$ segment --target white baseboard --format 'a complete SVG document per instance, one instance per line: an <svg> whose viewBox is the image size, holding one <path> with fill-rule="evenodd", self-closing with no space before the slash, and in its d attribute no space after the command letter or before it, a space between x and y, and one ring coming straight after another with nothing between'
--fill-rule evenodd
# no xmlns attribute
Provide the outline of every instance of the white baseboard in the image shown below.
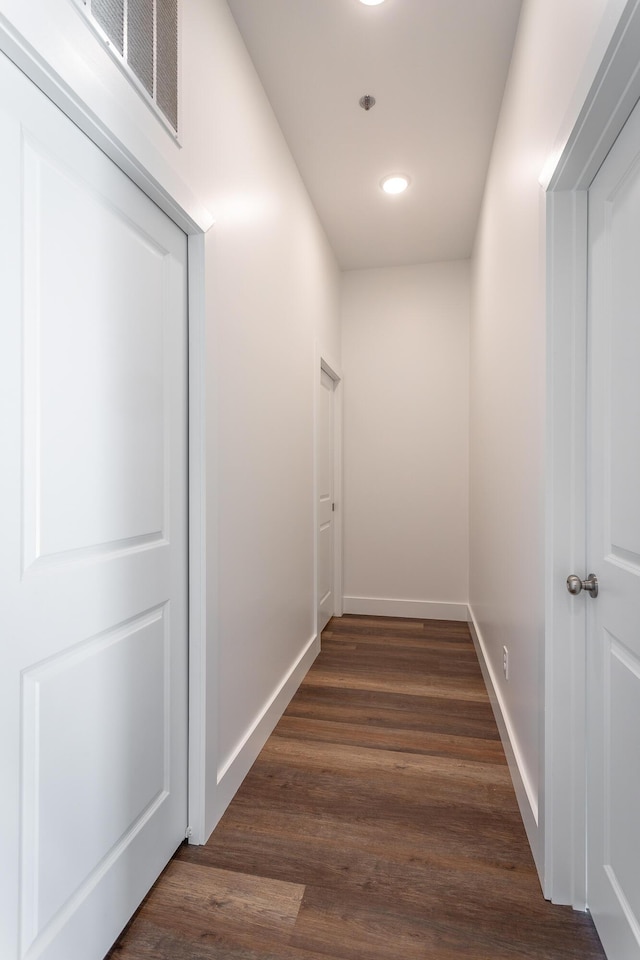
<svg viewBox="0 0 640 960"><path fill-rule="evenodd" d="M241 741L219 771L217 779L217 788L214 809L214 821L210 831L214 829L257 757L320 651L320 639L315 635L308 643L265 704Z"/></svg>
<svg viewBox="0 0 640 960"><path fill-rule="evenodd" d="M543 845L539 827L539 810L535 792L528 778L521 754L506 707L503 700L492 668L486 653L486 648L471 607L469 607L470 619L469 627L485 682L505 753L518 804L538 873L542 882L543 860Z"/></svg>
<svg viewBox="0 0 640 960"><path fill-rule="evenodd" d="M469 618L469 611L466 603L448 603L378 598L352 597L344 596L343 601L343 612L347 614L356 614L370 616L377 616L400 617L422 619L436 619L467 622Z"/></svg>

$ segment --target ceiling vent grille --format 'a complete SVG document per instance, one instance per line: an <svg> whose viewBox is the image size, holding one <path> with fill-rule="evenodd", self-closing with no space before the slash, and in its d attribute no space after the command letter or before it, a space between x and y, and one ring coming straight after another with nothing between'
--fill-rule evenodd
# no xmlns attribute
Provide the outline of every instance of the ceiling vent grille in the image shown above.
<svg viewBox="0 0 640 960"><path fill-rule="evenodd" d="M119 64L176 137L178 128L178 0L75 0L78 5Z"/></svg>

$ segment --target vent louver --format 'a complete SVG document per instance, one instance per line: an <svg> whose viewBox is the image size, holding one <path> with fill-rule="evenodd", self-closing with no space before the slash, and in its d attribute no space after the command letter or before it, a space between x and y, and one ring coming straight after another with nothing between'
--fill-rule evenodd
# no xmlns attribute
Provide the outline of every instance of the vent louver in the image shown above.
<svg viewBox="0 0 640 960"><path fill-rule="evenodd" d="M133 71L149 94L154 96L154 70L155 66L154 45L154 0L129 0L127 14L127 29L128 47L127 60Z"/></svg>
<svg viewBox="0 0 640 960"><path fill-rule="evenodd" d="M178 127L178 0L75 0L78 5L92 23L99 28L99 34L108 40L111 52L127 73L135 78L138 88L143 90L164 117L175 133Z"/></svg>
<svg viewBox="0 0 640 960"><path fill-rule="evenodd" d="M158 66L156 96L158 106L177 130L178 100L178 19L177 0L156 0L157 19L156 52Z"/></svg>
<svg viewBox="0 0 640 960"><path fill-rule="evenodd" d="M114 44L121 56L124 52L124 0L94 0L91 4L91 13L99 25Z"/></svg>

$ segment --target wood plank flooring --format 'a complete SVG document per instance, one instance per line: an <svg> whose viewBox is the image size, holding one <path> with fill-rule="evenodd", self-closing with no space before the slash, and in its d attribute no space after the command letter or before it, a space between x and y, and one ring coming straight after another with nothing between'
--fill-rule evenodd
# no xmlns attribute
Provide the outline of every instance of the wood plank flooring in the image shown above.
<svg viewBox="0 0 640 960"><path fill-rule="evenodd" d="M486 691L466 624L347 616L331 621L323 636L322 651L206 847L182 846L110 954L110 960L446 960L601 960L605 957L589 916L543 901Z"/></svg>

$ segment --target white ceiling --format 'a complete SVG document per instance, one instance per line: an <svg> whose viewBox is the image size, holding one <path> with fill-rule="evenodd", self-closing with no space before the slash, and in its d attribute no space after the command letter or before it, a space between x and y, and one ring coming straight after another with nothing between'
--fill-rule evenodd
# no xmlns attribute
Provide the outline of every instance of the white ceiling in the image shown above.
<svg viewBox="0 0 640 960"><path fill-rule="evenodd" d="M357 0L227 0L342 269L349 269L467 258L471 252L490 153L522 0L388 0L377 6L365 6ZM405 194L390 198L379 189L381 177L394 172L408 173L413 183ZM364 94L373 95L378 103L367 113L357 104Z"/></svg>

